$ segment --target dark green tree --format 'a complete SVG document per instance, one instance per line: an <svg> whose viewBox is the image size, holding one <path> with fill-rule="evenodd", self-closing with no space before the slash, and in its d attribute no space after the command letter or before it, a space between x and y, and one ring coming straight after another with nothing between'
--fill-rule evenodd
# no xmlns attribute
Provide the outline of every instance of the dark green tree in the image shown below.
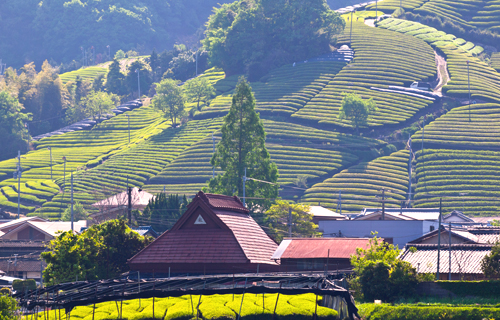
<svg viewBox="0 0 500 320"><path fill-rule="evenodd" d="M54 284L77 280L86 280L107 279L116 276L128 270L127 260L148 245L153 240L148 237L144 237L133 231L126 225L125 220L111 220L104 223L92 226L80 234L75 234L70 231L62 233L47 245L47 251L42 253L42 258L47 262L47 267L44 271L44 280L49 284Z"/></svg>
<svg viewBox="0 0 500 320"><path fill-rule="evenodd" d="M188 203L186 196L181 197L176 194L167 195L163 193L158 193L155 198L150 200L150 201L144 210L141 217L137 220L142 224L149 223L155 231L163 232L170 229L173 226L186 210Z"/></svg>
<svg viewBox="0 0 500 320"><path fill-rule="evenodd" d="M496 279L500 278L500 242L497 242L492 248L490 254L486 255L481 262L481 268L486 278L494 278Z"/></svg>
<svg viewBox="0 0 500 320"><path fill-rule="evenodd" d="M104 87L104 74L98 74L94 79L92 83L92 90L96 92L101 91L103 91Z"/></svg>
<svg viewBox="0 0 500 320"><path fill-rule="evenodd" d="M106 81L106 89L110 92L118 95L122 95L125 93L124 88L124 81L125 77L121 71L120 67L120 63L115 59L114 59L109 68Z"/></svg>
<svg viewBox="0 0 500 320"><path fill-rule="evenodd" d="M146 64L139 60L135 60L132 64L128 66L127 70L128 70L125 80L126 87L129 93L138 92L138 82L140 82L141 94L147 94L152 83L150 70L146 66ZM139 72L139 77L137 76Z"/></svg>
<svg viewBox="0 0 500 320"><path fill-rule="evenodd" d="M152 80L153 82L157 82L160 78L162 74L159 72L161 72L160 67L160 60L158 54L157 54L155 49L154 48L149 58L148 62L151 69L151 74Z"/></svg>
<svg viewBox="0 0 500 320"><path fill-rule="evenodd" d="M25 127L25 123L31 118L31 114L26 114L22 112L22 106L20 105L18 100L6 91L0 91L0 138L0 148L2 151L0 154L0 160L2 160L16 156L18 150L26 150L27 144L28 133Z"/></svg>
<svg viewBox="0 0 500 320"><path fill-rule="evenodd" d="M332 44L336 43L336 35L343 31L345 23L340 15L330 10L325 0L240 0L230 4L226 4L216 9L207 24L206 36L203 42L205 49L209 51L211 63L222 68L229 75L246 72L251 76L251 80L256 79L270 69L284 64L307 59L329 52Z"/></svg>
<svg viewBox="0 0 500 320"><path fill-rule="evenodd" d="M15 299L6 295L0 294L0 319L5 320L13 320L18 319L19 315L18 317L17 311L19 308Z"/></svg>
<svg viewBox="0 0 500 320"><path fill-rule="evenodd" d="M255 100L249 84L244 78L240 78L232 98L232 103L229 113L225 116L221 130L222 134L222 139L217 146L216 151L211 160L212 165L221 168L224 173L210 180L207 191L220 194L243 196L243 178L246 168L246 176L276 184L278 177L278 170L276 164L270 161L270 156L265 145L265 133L263 125L258 113L255 112ZM278 198L278 185L265 183L249 180L246 184L246 197L261 198L263 200L248 200L249 208L253 208L258 205L265 209L269 208L272 202L267 199Z"/></svg>
<svg viewBox="0 0 500 320"><path fill-rule="evenodd" d="M88 213L80 202L76 201L73 208L73 221L86 220L88 217ZM63 221L71 221L71 205L68 205L68 206L62 214L62 217L61 217Z"/></svg>

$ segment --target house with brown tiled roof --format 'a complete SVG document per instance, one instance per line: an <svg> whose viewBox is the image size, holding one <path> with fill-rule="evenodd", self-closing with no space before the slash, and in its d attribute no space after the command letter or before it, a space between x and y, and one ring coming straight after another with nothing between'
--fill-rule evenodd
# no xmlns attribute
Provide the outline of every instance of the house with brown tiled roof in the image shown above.
<svg viewBox="0 0 500 320"><path fill-rule="evenodd" d="M183 215L171 229L164 233L148 246L133 257L128 262L132 271L138 271L142 273L169 274L223 274L249 272L267 272L279 270L279 264L270 258L279 246L271 239L249 214L248 210L237 197L211 194L206 194L200 191L194 198Z"/></svg>

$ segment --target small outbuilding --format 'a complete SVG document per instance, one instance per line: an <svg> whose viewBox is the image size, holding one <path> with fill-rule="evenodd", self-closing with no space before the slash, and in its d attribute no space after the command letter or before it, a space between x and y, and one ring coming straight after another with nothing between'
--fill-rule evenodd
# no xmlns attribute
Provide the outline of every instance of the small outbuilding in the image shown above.
<svg viewBox="0 0 500 320"><path fill-rule="evenodd" d="M176 274L223 274L253 272L266 272L279 271L279 264L270 258L279 247L263 230L249 214L248 210L237 197L212 194L206 194L200 191L194 198L183 215L171 229L164 233L148 246L133 257L128 262L132 271L159 275Z"/></svg>
<svg viewBox="0 0 500 320"><path fill-rule="evenodd" d="M286 272L301 271L299 272L310 271L347 271L353 269L350 261L350 257L355 254L357 248L367 249L369 246L370 238L295 238L291 239L284 239L272 257L275 261L280 261L281 267L281 271Z"/></svg>

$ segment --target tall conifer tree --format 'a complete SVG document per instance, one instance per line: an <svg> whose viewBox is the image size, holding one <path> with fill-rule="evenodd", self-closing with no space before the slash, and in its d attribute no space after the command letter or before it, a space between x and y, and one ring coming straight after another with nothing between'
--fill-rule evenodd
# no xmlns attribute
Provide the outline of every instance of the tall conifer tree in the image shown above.
<svg viewBox="0 0 500 320"><path fill-rule="evenodd" d="M235 90L232 100L232 104L229 113L225 117L221 130L222 134L222 140L217 146L216 151L211 160L211 164L222 169L225 173L210 180L207 191L220 194L243 196L243 178L246 169L246 176L252 178L269 182L276 183L278 178L278 170L276 164L271 162L269 154L265 146L265 133L263 125L258 113L255 112L255 100L249 84L244 78L240 78ZM246 184L246 197L263 199L250 199L246 201L250 209L254 209L257 205L264 209L270 208L271 203L270 199L278 197L278 185L249 180Z"/></svg>

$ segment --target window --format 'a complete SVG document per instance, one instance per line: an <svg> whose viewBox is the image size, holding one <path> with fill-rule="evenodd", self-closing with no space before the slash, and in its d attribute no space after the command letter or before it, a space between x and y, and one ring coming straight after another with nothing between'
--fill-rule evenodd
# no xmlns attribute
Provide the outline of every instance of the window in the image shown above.
<svg viewBox="0 0 500 320"><path fill-rule="evenodd" d="M435 227L432 225L431 224L430 229L431 232L435 230Z"/></svg>

